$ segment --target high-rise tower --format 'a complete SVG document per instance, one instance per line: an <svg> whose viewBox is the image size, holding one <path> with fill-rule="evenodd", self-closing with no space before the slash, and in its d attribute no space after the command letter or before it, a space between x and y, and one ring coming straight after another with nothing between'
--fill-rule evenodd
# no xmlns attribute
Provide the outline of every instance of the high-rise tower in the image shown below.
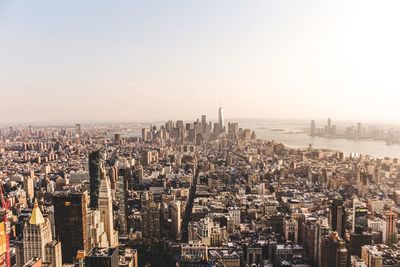
<svg viewBox="0 0 400 267"><path fill-rule="evenodd" d="M203 134L207 133L208 126L207 121L206 115L202 115L201 118L201 122L202 132Z"/></svg>
<svg viewBox="0 0 400 267"><path fill-rule="evenodd" d="M391 210L386 210L384 213L383 231L382 235L383 241L385 244L390 245L397 242L396 228L397 214L394 210L390 209Z"/></svg>
<svg viewBox="0 0 400 267"><path fill-rule="evenodd" d="M313 137L316 133L316 129L315 122L313 119L311 122L311 134Z"/></svg>
<svg viewBox="0 0 400 267"><path fill-rule="evenodd" d="M95 209L99 208L98 207L99 188L100 186L100 178L103 166L103 159L100 151L97 150L89 154L89 165L90 187L90 208Z"/></svg>
<svg viewBox="0 0 400 267"><path fill-rule="evenodd" d="M81 132L81 125L80 124L76 124L76 135L79 137L81 137L82 133Z"/></svg>
<svg viewBox="0 0 400 267"><path fill-rule="evenodd" d="M347 267L347 261L348 251L346 247L345 241L339 236L337 232L332 232L328 235L323 236L321 243L321 266L328 267Z"/></svg>
<svg viewBox="0 0 400 267"><path fill-rule="evenodd" d="M83 251L87 254L90 250L89 234L87 226L87 193L86 191L82 193L73 193L65 192L57 194L53 197L54 209L54 215L56 236L61 242L63 263L73 263L79 250Z"/></svg>
<svg viewBox="0 0 400 267"><path fill-rule="evenodd" d="M24 259L25 263L34 258L40 258L44 261L46 261L46 244L52 241L51 225L49 220L44 218L38 206L37 200L35 201L33 210L30 219L29 224L24 227L23 241Z"/></svg>
<svg viewBox="0 0 400 267"><path fill-rule="evenodd" d="M181 226L182 222L181 213L181 203L178 199L177 201L174 201L170 202L171 216L171 227L172 233L175 238L175 239L180 240L181 238Z"/></svg>
<svg viewBox="0 0 400 267"><path fill-rule="evenodd" d="M126 159L118 163L118 178L117 185L116 196L118 203L118 233L120 237L127 236L128 232L128 225L127 216L129 213L127 202L128 194L128 182L131 177L131 171L129 162Z"/></svg>
<svg viewBox="0 0 400 267"><path fill-rule="evenodd" d="M220 112L218 112L219 114L219 124L221 131L223 131L225 126L224 123L223 109L221 105L218 111Z"/></svg>
<svg viewBox="0 0 400 267"><path fill-rule="evenodd" d="M110 247L116 247L118 239L117 234L114 230L113 214L112 203L112 198L110 184L108 179L105 175L101 180L100 188L99 201L99 208L100 212L101 220L104 224L104 230L105 230Z"/></svg>
<svg viewBox="0 0 400 267"><path fill-rule="evenodd" d="M335 198L332 202L330 209L330 227L331 225L333 231L337 231L340 237L344 239L346 228L345 230L346 217L345 208L343 204L343 199L339 198Z"/></svg>
<svg viewBox="0 0 400 267"><path fill-rule="evenodd" d="M142 229L143 237L148 238L155 238L160 239L160 206L153 201L151 200L149 204L145 207L142 208Z"/></svg>

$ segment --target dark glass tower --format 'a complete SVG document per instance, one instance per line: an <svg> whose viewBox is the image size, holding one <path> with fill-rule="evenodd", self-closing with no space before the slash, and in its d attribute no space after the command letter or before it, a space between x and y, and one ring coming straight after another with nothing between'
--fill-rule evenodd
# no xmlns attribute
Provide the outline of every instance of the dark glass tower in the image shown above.
<svg viewBox="0 0 400 267"><path fill-rule="evenodd" d="M86 191L82 193L71 193L65 192L57 194L53 197L55 227L57 240L61 241L62 247L62 259L63 263L73 263L78 251L82 250L88 253L90 248L89 235L86 216L87 212L87 194Z"/></svg>
<svg viewBox="0 0 400 267"><path fill-rule="evenodd" d="M131 176L131 171L129 167L125 166L123 167L118 169L118 177L117 194L118 208L118 227L119 237L123 237L127 236L128 232L128 222L127 218L129 213L129 209L127 201L128 195L128 182Z"/></svg>
<svg viewBox="0 0 400 267"><path fill-rule="evenodd" d="M343 200L340 198L334 198L332 202L330 209L330 224L333 231L337 231L340 237L344 239L346 228L345 229L346 224L346 215L345 208L343 204Z"/></svg>
<svg viewBox="0 0 400 267"><path fill-rule="evenodd" d="M102 155L100 151L95 151L89 154L89 165L90 187L90 208L95 209L99 208L98 207L99 190L101 181L100 182L101 177L101 173L102 163L103 160Z"/></svg>

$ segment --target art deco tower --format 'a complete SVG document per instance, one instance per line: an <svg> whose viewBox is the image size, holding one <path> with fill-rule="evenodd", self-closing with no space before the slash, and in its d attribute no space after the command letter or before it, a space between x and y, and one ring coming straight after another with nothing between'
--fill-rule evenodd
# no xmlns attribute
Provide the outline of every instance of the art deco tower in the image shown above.
<svg viewBox="0 0 400 267"><path fill-rule="evenodd" d="M117 236L117 232L114 231L113 213L112 204L112 197L111 192L110 183L108 179L105 175L102 175L100 186L99 195L99 208L101 220L104 224L104 230L105 230L110 247L116 247L118 238Z"/></svg>

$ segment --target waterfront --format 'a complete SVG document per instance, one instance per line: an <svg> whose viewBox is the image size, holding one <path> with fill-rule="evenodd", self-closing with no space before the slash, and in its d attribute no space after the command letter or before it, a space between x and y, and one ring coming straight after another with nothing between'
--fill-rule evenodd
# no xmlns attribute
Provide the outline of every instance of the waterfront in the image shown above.
<svg viewBox="0 0 400 267"><path fill-rule="evenodd" d="M256 133L258 138L266 140L273 140L281 142L290 147L297 148L307 147L311 144L316 148L321 148L342 151L348 155L351 153L358 153L380 158L388 157L395 158L400 158L400 145L396 144L386 145L384 141L364 140L335 139L329 138L312 137L308 134L303 132L304 128L309 127L309 121L303 121L265 120L239 120L240 125L245 128L252 128Z"/></svg>
<svg viewBox="0 0 400 267"><path fill-rule="evenodd" d="M301 148L308 147L311 143L314 148L318 148L342 151L348 156L351 153L359 153L364 155L368 155L379 158L389 157L392 158L400 158L400 144L393 144L389 146L383 141L367 140L354 140L339 138L326 138L311 136L303 131L309 128L309 121L291 120L252 120L254 119L238 120L230 119L226 121L238 122L242 128L249 128L255 131L257 138L265 140L275 140L293 148ZM149 128L150 124L148 123L144 123L142 124L130 125L129 130L120 134L124 137L132 136L141 137L141 128ZM120 133L122 132L117 130L110 133L109 137L116 133ZM152 125L162 125L166 122L156 122Z"/></svg>

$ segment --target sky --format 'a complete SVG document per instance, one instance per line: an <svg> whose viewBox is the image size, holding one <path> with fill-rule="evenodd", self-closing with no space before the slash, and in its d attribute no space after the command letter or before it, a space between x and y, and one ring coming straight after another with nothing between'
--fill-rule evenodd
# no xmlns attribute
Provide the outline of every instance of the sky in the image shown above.
<svg viewBox="0 0 400 267"><path fill-rule="evenodd" d="M217 118L217 110L221 102L227 118L320 119L330 117L336 120L400 122L400 37L398 33L400 24L400 1L340 0L336 1L292 0L266 1L207 0L197 1L104 1L96 0L74 1L27 1L3 0L0 5L0 123L22 122L87 122L92 121L113 122L124 121L128 122L176 119L193 119L205 114L210 118Z"/></svg>

